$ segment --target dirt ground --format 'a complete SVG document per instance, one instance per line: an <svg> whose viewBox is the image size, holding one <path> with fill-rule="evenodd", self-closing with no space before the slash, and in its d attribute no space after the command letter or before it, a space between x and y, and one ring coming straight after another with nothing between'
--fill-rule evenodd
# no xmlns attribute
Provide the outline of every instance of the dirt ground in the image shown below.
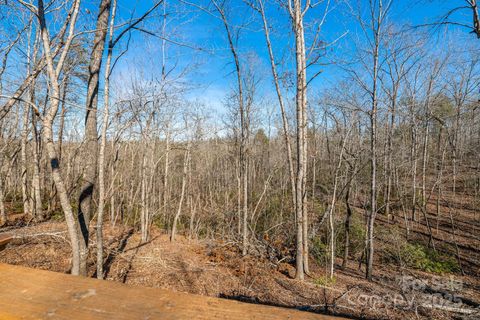
<svg viewBox="0 0 480 320"><path fill-rule="evenodd" d="M358 262L351 262L344 271L337 266L335 282L326 281L326 272L313 261L310 275L303 283L293 279L294 266L284 263L275 264L266 259L252 256L242 257L238 249L231 243L224 243L212 240L190 240L179 235L172 244L167 235L154 228L149 243L140 244L140 235L132 229L106 226L105 239L107 255L105 266L107 281L118 281L134 286L158 287L183 292L300 309L315 312L364 319L479 319L480 281L476 275L451 275L435 276L422 272L398 268L391 265L376 264L374 282L364 281L364 271L358 269ZM61 222L47 222L36 225L25 225L25 222L18 221L0 231L13 233L15 239L0 255L0 262L66 273L70 264L70 253L65 224ZM94 277L94 265L95 239L91 240L90 275Z"/></svg>

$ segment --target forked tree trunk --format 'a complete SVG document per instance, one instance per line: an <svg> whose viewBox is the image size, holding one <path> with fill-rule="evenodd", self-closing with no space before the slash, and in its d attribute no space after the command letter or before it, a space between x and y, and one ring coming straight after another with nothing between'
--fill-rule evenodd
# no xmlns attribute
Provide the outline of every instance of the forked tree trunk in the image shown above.
<svg viewBox="0 0 480 320"><path fill-rule="evenodd" d="M71 273L74 275L86 274L86 270L82 270L80 263L81 250L85 250L83 241L80 241L78 233L79 228L71 206L61 172L57 151L54 143L53 130L53 123L58 110L60 99L60 87L58 81L58 75L62 69L62 58L57 65L57 70L55 70L54 64L51 52L50 38L45 19L43 0L38 0L38 19L45 57L47 64L47 72L50 82L51 87L50 98L50 106L46 111L43 120L43 138L49 161L53 179L56 187L62 208L64 213L72 249L72 268ZM68 52L74 33L73 33L75 24L79 9L80 1L78 0L71 5L74 7L73 14L69 31L69 36L63 49L65 54Z"/></svg>

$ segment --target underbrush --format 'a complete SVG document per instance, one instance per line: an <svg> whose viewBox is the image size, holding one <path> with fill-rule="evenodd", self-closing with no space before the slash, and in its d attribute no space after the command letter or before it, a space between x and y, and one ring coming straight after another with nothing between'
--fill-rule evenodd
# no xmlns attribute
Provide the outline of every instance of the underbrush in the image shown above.
<svg viewBox="0 0 480 320"><path fill-rule="evenodd" d="M454 256L437 251L419 242L409 242L406 238L404 232L397 226L390 225L386 227L379 224L376 229L376 248L381 262L395 264L407 268L415 269L436 274L455 273L461 270L459 265ZM351 219L349 237L349 257L355 259L360 258L364 249L365 243L366 230L363 221L359 216L354 214ZM330 259L329 236L329 231L325 223L317 232L317 236L311 239L311 243L310 250L311 254L319 264L326 264ZM335 220L335 256L342 259L344 255L345 234L344 217L340 216ZM443 251L452 252L449 250L441 250Z"/></svg>
<svg viewBox="0 0 480 320"><path fill-rule="evenodd" d="M460 271L460 268L455 258L446 254L440 253L420 243L412 243L405 241L399 243L397 247L386 251L386 253L383 257L384 262L392 262L402 266L411 268L427 272L440 274L449 273L455 273Z"/></svg>
<svg viewBox="0 0 480 320"><path fill-rule="evenodd" d="M364 250L366 230L364 224L359 216L354 214L351 218L350 222L349 241L349 257L354 259L359 258L363 251ZM311 239L310 252L313 257L320 263L327 263L330 255L329 250L329 231L325 223L319 231L317 236ZM344 221L345 217L341 216L336 219L334 229L335 227L335 256L343 258L345 247L345 228Z"/></svg>
<svg viewBox="0 0 480 320"><path fill-rule="evenodd" d="M337 280L335 276L331 278L327 276L322 276L313 280L314 284L315 284L322 287L330 287L335 285Z"/></svg>

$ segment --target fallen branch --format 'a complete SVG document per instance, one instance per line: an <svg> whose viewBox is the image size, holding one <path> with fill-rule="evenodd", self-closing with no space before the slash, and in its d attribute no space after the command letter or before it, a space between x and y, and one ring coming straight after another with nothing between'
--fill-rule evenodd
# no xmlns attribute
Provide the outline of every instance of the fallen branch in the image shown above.
<svg viewBox="0 0 480 320"><path fill-rule="evenodd" d="M476 309L472 309L455 307L442 305L434 304L424 304L420 306L431 309L436 309L444 311L471 315L474 314L480 314L480 310Z"/></svg>

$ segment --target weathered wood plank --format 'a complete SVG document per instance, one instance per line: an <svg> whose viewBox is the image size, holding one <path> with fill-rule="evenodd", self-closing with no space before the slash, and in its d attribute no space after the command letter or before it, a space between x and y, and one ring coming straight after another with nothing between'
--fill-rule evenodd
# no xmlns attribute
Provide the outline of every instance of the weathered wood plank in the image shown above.
<svg viewBox="0 0 480 320"><path fill-rule="evenodd" d="M13 238L12 235L8 234L0 234L0 251L2 251L6 246Z"/></svg>
<svg viewBox="0 0 480 320"><path fill-rule="evenodd" d="M284 308L248 304L230 300L173 292L155 288L131 287L118 283L74 276L29 268L0 264L0 319L66 319L70 320L81 319L186 319L190 320L205 319L241 320L248 319L263 319L274 320L278 319L315 320L337 320L342 318L336 318Z"/></svg>

